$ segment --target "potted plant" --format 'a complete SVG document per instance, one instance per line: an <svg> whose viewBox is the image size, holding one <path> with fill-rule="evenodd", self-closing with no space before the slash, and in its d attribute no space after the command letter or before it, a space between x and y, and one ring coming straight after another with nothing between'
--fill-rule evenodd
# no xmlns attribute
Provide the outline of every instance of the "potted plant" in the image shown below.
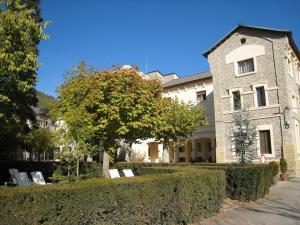
<svg viewBox="0 0 300 225"><path fill-rule="evenodd" d="M280 168L281 172L280 177L282 181L286 181L288 180L287 167L287 160L286 162L285 158L281 158L280 161Z"/></svg>
<svg viewBox="0 0 300 225"><path fill-rule="evenodd" d="M274 161L271 161L269 164L270 167L272 172L272 183L273 185L277 184L278 180L278 176L277 176L279 172L279 166L278 162Z"/></svg>

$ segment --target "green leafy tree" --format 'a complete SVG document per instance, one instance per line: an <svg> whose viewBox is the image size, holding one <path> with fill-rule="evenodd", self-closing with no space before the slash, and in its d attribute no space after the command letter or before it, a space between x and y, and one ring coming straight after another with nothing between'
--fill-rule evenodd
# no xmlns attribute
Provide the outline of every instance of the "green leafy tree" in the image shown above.
<svg viewBox="0 0 300 225"><path fill-rule="evenodd" d="M154 134L157 140L163 140L163 162L169 162L169 141L172 140L175 144L175 146L179 146L177 142L181 139L186 138L190 135L192 135L198 126L203 126L207 124L207 122L204 108L201 105L181 102L177 99L164 98L157 102L155 113L153 117L155 121Z"/></svg>
<svg viewBox="0 0 300 225"><path fill-rule="evenodd" d="M49 153L51 154L54 153L56 140L55 135L53 132L47 129L34 129L27 134L24 139L24 143L27 151L32 155L33 155L39 160L43 159L44 161L46 158L46 154Z"/></svg>
<svg viewBox="0 0 300 225"><path fill-rule="evenodd" d="M62 148L58 155L59 159L63 161L62 162L67 164L68 179L71 175L71 170L74 166L76 169L76 176L79 177L80 173L80 161L84 159L84 157L91 155L95 153L97 149L85 142L86 139L82 136L81 132L85 132L85 130L79 126L75 126L74 130L74 125L72 126L67 127L65 123L57 130L56 135L56 143L61 146L62 146ZM77 128L78 130L75 129Z"/></svg>
<svg viewBox="0 0 300 225"><path fill-rule="evenodd" d="M247 110L243 109L234 114L233 116L233 120L232 133L229 138L232 144L232 150L234 154L240 163L251 163L257 156L257 134L255 125L251 124L249 118L249 113Z"/></svg>
<svg viewBox="0 0 300 225"><path fill-rule="evenodd" d="M20 4L22 4L25 8L26 9L31 10L31 15L35 20L35 21L39 23L43 21L43 19L41 15L41 13L40 0L20 0Z"/></svg>
<svg viewBox="0 0 300 225"><path fill-rule="evenodd" d="M35 121L35 116L32 107L36 105L37 101L35 87L37 80L36 72L38 68L37 55L38 57L37 46L40 40L48 38L43 31L48 23L38 23L32 15L32 10L26 9L26 5L17 0L0 0L0 140L1 152L8 152L14 150L13 146L17 147L21 134L28 132L27 120Z"/></svg>
<svg viewBox="0 0 300 225"><path fill-rule="evenodd" d="M68 131L75 141L87 143L93 146L97 146L100 153L109 154L114 161L117 157L117 148L119 139L131 142L151 136L153 110L156 99L161 98L162 88L160 82L155 80L144 80L138 73L136 69L120 69L113 71L90 72L81 68L81 70L78 76L70 76L71 78L65 81L64 85L60 87L58 91L59 95L58 101L55 107L52 111L57 117L65 121L67 126ZM107 170L104 170L104 175L106 175ZM107 161L103 164L107 165Z"/></svg>

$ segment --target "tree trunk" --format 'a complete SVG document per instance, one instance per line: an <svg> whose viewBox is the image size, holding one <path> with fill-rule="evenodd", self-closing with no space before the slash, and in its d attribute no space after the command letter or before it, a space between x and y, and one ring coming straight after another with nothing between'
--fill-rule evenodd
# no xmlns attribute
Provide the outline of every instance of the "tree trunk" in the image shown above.
<svg viewBox="0 0 300 225"><path fill-rule="evenodd" d="M163 145L163 151L162 155L163 159L163 163L168 163L170 162L169 157L169 142L168 138L164 138Z"/></svg>
<svg viewBox="0 0 300 225"><path fill-rule="evenodd" d="M71 167L70 162L68 162L68 178L70 178L70 169Z"/></svg>
<svg viewBox="0 0 300 225"><path fill-rule="evenodd" d="M109 171L109 156L108 154L104 149L103 154L103 169L102 174L104 178L109 178L108 169Z"/></svg>
<svg viewBox="0 0 300 225"><path fill-rule="evenodd" d="M99 147L98 158L98 162L100 163L103 159L103 150L101 146Z"/></svg>
<svg viewBox="0 0 300 225"><path fill-rule="evenodd" d="M173 147L173 153L174 157L172 158L174 158L173 162L175 165L176 162L176 158L178 150L177 152L178 148L177 150L177 143L174 139L173 141L174 142Z"/></svg>
<svg viewBox="0 0 300 225"><path fill-rule="evenodd" d="M79 174L79 164L80 166L79 161L80 161L78 156L76 166L76 175L78 178Z"/></svg>

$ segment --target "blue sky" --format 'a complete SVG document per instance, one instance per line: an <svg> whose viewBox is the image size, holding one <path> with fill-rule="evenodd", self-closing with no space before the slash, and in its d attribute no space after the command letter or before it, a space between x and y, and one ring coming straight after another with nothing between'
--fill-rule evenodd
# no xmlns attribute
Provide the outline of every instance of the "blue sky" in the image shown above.
<svg viewBox="0 0 300 225"><path fill-rule="evenodd" d="M300 48L300 0L245 0L241 1L235 0L220 1L212 0L202 1L196 0L55 0L42 0L42 14L45 20L53 20L45 31L51 38L41 42L39 61L41 65L38 73L39 79L37 89L56 97L56 89L63 81L63 74L68 71L81 60L85 60L91 65L99 69L109 68L112 64L133 64L138 65L141 71L146 71L146 60L148 67L148 72L152 70L159 70L163 73L169 73L173 72L181 76L186 76L199 72L209 70L208 62L201 54L209 48L239 23L250 25L289 29L292 30L295 41Z"/></svg>

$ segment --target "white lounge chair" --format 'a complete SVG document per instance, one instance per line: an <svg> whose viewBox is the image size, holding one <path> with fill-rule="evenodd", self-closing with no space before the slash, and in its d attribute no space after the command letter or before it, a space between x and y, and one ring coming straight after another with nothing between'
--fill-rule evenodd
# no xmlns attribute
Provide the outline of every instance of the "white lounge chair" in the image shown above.
<svg viewBox="0 0 300 225"><path fill-rule="evenodd" d="M32 183L32 182L28 176L27 172L22 172L18 173L20 174L20 179L18 180L18 184L19 186L26 185L31 185Z"/></svg>
<svg viewBox="0 0 300 225"><path fill-rule="evenodd" d="M32 183L28 176L27 172L19 172L18 169L9 169L9 172L11 176L11 183L14 185L20 186L27 185L31 185Z"/></svg>
<svg viewBox="0 0 300 225"><path fill-rule="evenodd" d="M46 183L43 175L41 171L35 171L30 173L32 178L33 183L36 184L41 185L45 185L49 183Z"/></svg>
<svg viewBox="0 0 300 225"><path fill-rule="evenodd" d="M11 182L7 182L14 185L17 185L17 179L18 181L20 174L19 176L19 172L18 169L12 168L14 169L10 169L8 170L11 178L11 180L10 178Z"/></svg>
<svg viewBox="0 0 300 225"><path fill-rule="evenodd" d="M131 169L123 169L123 174L124 172L125 177L134 177L134 175Z"/></svg>
<svg viewBox="0 0 300 225"><path fill-rule="evenodd" d="M120 178L120 175L117 169L109 169L108 173L109 171L109 177L113 179L118 178Z"/></svg>

